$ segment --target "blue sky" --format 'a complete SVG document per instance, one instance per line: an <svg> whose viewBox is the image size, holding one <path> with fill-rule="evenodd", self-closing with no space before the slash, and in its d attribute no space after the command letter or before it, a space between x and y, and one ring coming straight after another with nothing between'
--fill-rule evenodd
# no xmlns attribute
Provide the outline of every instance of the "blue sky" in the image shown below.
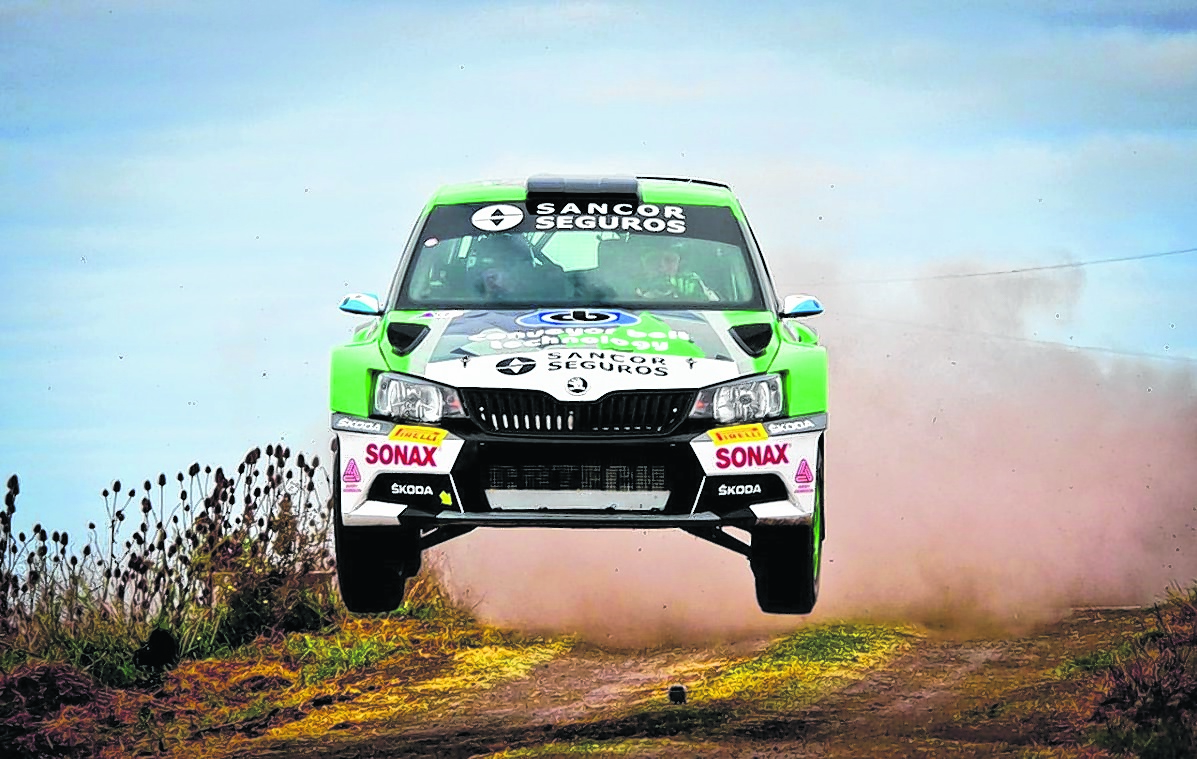
<svg viewBox="0 0 1197 759"><path fill-rule="evenodd" d="M808 289L824 297L830 318L841 303L871 317L889 316L927 288L819 282L984 270L1197 248L1197 4L1176 2L1026 2L985 4L892 3L443 3L3 2L0 6L0 365L3 377L0 471L21 474L23 512L69 528L102 508L98 492L115 478L134 481L200 463L232 465L250 447L280 439L312 451L327 444L327 352L355 323L335 307L345 291L386 289L397 251L425 197L441 182L549 171L676 173L728 179L742 197L783 289ZM1021 336L1197 360L1197 254L1075 269L1060 303L1045 299L1015 325ZM999 319L968 325L1000 332Z"/></svg>

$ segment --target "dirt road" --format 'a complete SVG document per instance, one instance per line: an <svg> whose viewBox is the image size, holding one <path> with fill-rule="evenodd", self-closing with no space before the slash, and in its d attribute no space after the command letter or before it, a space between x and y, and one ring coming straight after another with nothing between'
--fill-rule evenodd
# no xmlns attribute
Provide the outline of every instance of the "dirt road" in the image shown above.
<svg viewBox="0 0 1197 759"><path fill-rule="evenodd" d="M1084 665L1094 654L1113 649L1143 627L1147 612L1135 610L1080 610L1019 636L905 628L887 637L862 636L856 627L835 628L779 653L776 641L760 639L714 649L682 648L628 653L580 645L533 665L526 674L486 687L463 687L439 705L421 712L359 711L318 734L286 736L270 728L229 749L236 755L306 757L486 757L602 755L750 757L775 755L833 757L892 756L978 757L985 756L1097 756L1103 754L1085 746L1085 720L1094 703L1093 675ZM669 684L687 685L687 704L671 704L667 696ZM307 720L319 709L304 710Z"/></svg>

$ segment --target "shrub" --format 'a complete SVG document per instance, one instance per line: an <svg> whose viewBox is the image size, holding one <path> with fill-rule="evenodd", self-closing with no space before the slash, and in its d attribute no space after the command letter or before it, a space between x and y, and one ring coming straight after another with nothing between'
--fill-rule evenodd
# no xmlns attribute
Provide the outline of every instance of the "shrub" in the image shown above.
<svg viewBox="0 0 1197 759"><path fill-rule="evenodd" d="M1133 655L1115 661L1105 672L1102 683L1104 697L1098 705L1094 718L1100 725L1099 742L1116 752L1129 752L1145 759L1197 755L1197 586L1189 590L1170 589L1166 600L1154 608L1158 629L1136 639L1130 646Z"/></svg>
<svg viewBox="0 0 1197 759"><path fill-rule="evenodd" d="M20 482L15 474L8 479L4 510L0 512L0 663L8 669L28 658L57 658L79 665L105 684L124 686L145 681L145 674L132 664L132 653L152 628L166 629L180 642L182 657L205 657L235 648L264 633L315 629L328 623L336 613L329 589L332 572L330 482L316 458L295 457L281 444L250 450L231 477L221 469L192 464L186 474L179 472L170 488L165 474L126 491L118 480L101 492L108 519L101 527L91 523L81 547L74 550L71 535L35 525L28 533L13 528Z"/></svg>

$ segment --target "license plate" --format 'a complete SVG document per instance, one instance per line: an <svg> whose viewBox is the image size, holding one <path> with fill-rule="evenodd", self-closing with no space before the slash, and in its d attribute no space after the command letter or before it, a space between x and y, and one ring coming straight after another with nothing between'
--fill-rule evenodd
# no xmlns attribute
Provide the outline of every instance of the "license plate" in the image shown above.
<svg viewBox="0 0 1197 759"><path fill-rule="evenodd" d="M496 510L528 511L543 510L607 510L644 512L663 510L670 495L669 491L585 491L551 490L495 490L487 489L486 495L492 508Z"/></svg>

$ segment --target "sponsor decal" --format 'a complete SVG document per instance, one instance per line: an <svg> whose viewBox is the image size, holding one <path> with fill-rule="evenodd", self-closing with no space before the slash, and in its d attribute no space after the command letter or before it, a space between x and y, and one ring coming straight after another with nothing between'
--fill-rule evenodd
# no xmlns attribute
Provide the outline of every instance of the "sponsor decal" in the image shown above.
<svg viewBox="0 0 1197 759"><path fill-rule="evenodd" d="M713 474L705 478L700 495L698 510L712 510L725 513L729 510L761 502L786 500L791 497L788 491L788 475L784 478L774 473L764 473L757 475L749 475L729 469L729 473L721 475Z"/></svg>
<svg viewBox="0 0 1197 759"><path fill-rule="evenodd" d="M717 491L719 496L760 494L762 490L760 483L752 483L750 484L737 484L735 485L721 484Z"/></svg>
<svg viewBox="0 0 1197 759"><path fill-rule="evenodd" d="M472 224L477 228L486 232L498 232L513 228L521 223L524 217L523 211L515 205L503 204L485 206L475 211L471 217Z"/></svg>
<svg viewBox="0 0 1197 759"><path fill-rule="evenodd" d="M412 495L429 496L433 495L433 491L429 486L420 484L410 484L392 483L390 490L391 494L396 495Z"/></svg>
<svg viewBox="0 0 1197 759"><path fill-rule="evenodd" d="M467 336L470 341L488 343L490 348L497 351L534 349L558 345L591 348L605 347L622 348L648 352L668 352L672 341L692 342L688 332L677 330L660 330L648 331L622 327L550 327L542 329L532 329L521 331L509 331L493 328Z"/></svg>
<svg viewBox="0 0 1197 759"><path fill-rule="evenodd" d="M396 441L403 441L439 447L448 434L447 430L429 427L405 425L396 425L388 435L388 439Z"/></svg>
<svg viewBox="0 0 1197 759"><path fill-rule="evenodd" d="M369 443L366 448L365 464L400 464L406 466L437 466L435 459L437 447L424 445L382 444Z"/></svg>
<svg viewBox="0 0 1197 759"><path fill-rule="evenodd" d="M555 371L564 369L573 370L593 370L620 373L647 375L668 376L668 371L663 357L638 355L619 352L593 351L573 351L569 352L552 351L548 353L548 371Z"/></svg>
<svg viewBox="0 0 1197 759"><path fill-rule="evenodd" d="M814 422L808 419L797 419L777 422L773 422L766 424L766 428L770 434L777 435L804 431L814 429L816 426Z"/></svg>
<svg viewBox="0 0 1197 759"><path fill-rule="evenodd" d="M788 455L790 443L758 445L748 446L737 446L730 448L719 448L716 452L716 466L720 469L778 465L789 462Z"/></svg>
<svg viewBox="0 0 1197 759"><path fill-rule="evenodd" d="M588 383L583 377L573 377L566 381L566 388L571 394L578 395L584 394L588 388Z"/></svg>
<svg viewBox="0 0 1197 759"><path fill-rule="evenodd" d="M368 433L380 433L383 429L383 423L375 420L358 419L350 417L341 416L337 418L333 425L334 429Z"/></svg>
<svg viewBox="0 0 1197 759"><path fill-rule="evenodd" d="M360 472L355 460L350 458L342 474L343 492L352 493L360 492L359 485L361 481L361 477Z"/></svg>
<svg viewBox="0 0 1197 759"><path fill-rule="evenodd" d="M515 319L516 325L528 327L596 326L613 326L637 324L641 320L636 315L616 310L577 309L562 309L556 310L539 311L529 314L525 314Z"/></svg>
<svg viewBox="0 0 1197 759"><path fill-rule="evenodd" d="M763 441L769 439L765 429L760 423L754 423L721 428L710 430L708 434L716 446L731 445L731 444Z"/></svg>
<svg viewBox="0 0 1197 759"><path fill-rule="evenodd" d="M465 310L437 310L435 311L427 311L419 315L419 318L444 319L451 319L459 317L465 314Z"/></svg>
<svg viewBox="0 0 1197 759"><path fill-rule="evenodd" d="M524 374L531 371L536 366L536 362L532 358L520 357L519 356L501 360L496 364L496 368L499 372L507 375L516 376Z"/></svg>
<svg viewBox="0 0 1197 759"><path fill-rule="evenodd" d="M568 202L560 205L550 202L537 203L535 210L537 230L566 229L624 231L682 234L686 231L686 221L683 209L679 206L647 204L595 202L583 203Z"/></svg>
<svg viewBox="0 0 1197 759"><path fill-rule="evenodd" d="M808 493L813 492L812 484L814 480L814 476L808 462L805 458L801 460L794 477L796 485L795 491L799 493Z"/></svg>
<svg viewBox="0 0 1197 759"><path fill-rule="evenodd" d="M442 505L452 505L450 477L448 475L425 473L417 471L406 470L399 472L381 472L374 478L370 487L368 498L385 502L402 503L419 508L438 508Z"/></svg>

